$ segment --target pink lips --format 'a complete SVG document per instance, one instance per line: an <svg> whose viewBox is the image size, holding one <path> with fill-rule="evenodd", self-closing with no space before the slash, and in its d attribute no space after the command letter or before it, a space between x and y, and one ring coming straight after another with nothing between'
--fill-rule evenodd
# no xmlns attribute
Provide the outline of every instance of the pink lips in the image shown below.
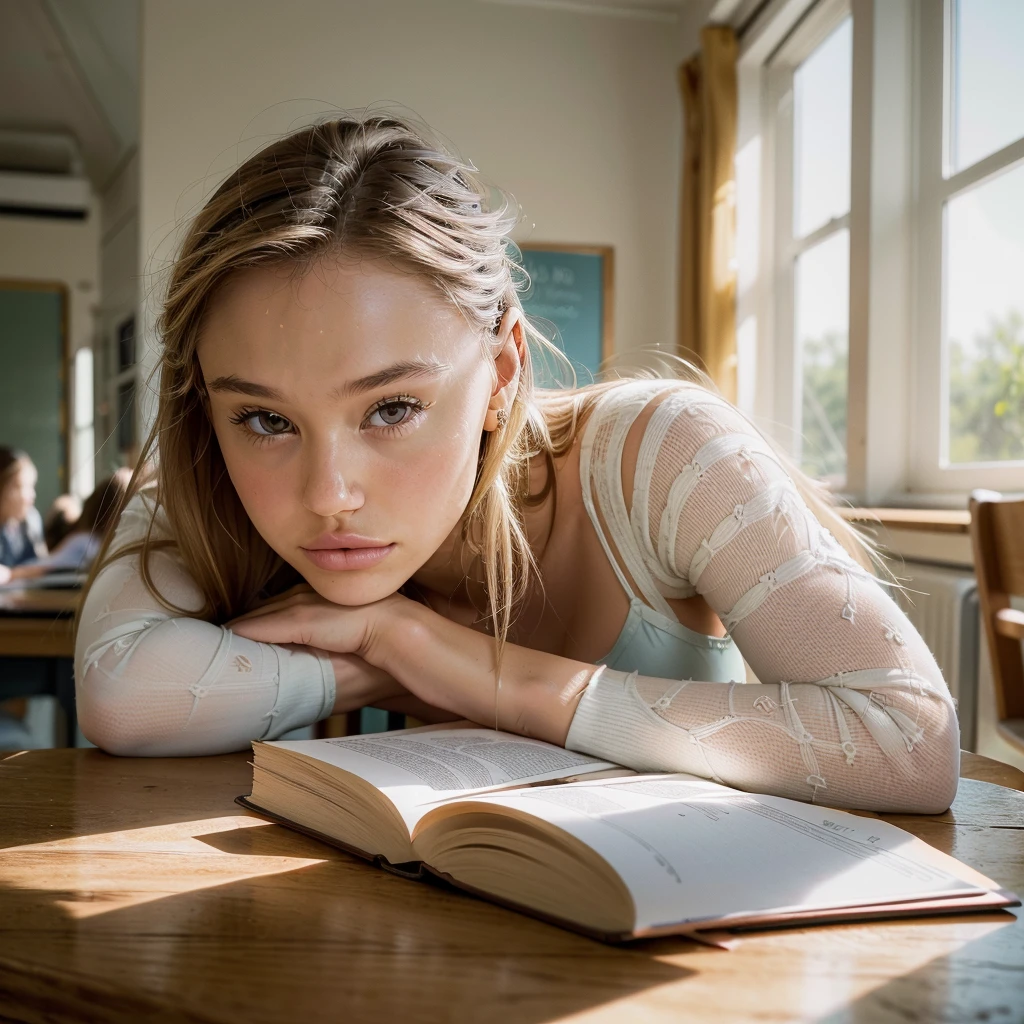
<svg viewBox="0 0 1024 1024"><path fill-rule="evenodd" d="M380 563L393 549L395 544L382 544L377 540L353 534L326 534L319 538L311 545L302 549L307 558L319 568L329 571L342 571L368 568Z"/></svg>

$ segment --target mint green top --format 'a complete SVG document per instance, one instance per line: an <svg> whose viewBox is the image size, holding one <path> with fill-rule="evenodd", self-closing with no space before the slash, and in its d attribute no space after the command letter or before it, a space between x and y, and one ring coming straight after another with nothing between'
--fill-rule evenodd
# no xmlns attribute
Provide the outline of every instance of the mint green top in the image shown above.
<svg viewBox="0 0 1024 1024"><path fill-rule="evenodd" d="M631 595L630 608L625 624L613 647L599 663L626 673L635 671L644 676L677 680L692 680L712 682L744 682L746 673L742 656L731 637L716 638L692 630L677 621L669 619L644 604L638 597Z"/></svg>
<svg viewBox="0 0 1024 1024"><path fill-rule="evenodd" d="M647 568L624 504L621 475L622 446L630 426L655 393L676 383L669 381L639 381L610 393L597 403L585 430L581 448L580 474L584 506L613 568L630 601L626 622L610 652L597 662L619 671L658 678L715 682L746 682L746 672L743 658L731 636L718 638L699 633L679 623L664 597L689 597L697 592L692 586L659 586ZM656 447L642 451L634 479L632 508L639 511L647 508L653 463L657 453ZM595 492L619 558L604 531L594 503ZM620 557L647 600L635 595L621 566ZM613 425L609 443L596 443L600 426Z"/></svg>

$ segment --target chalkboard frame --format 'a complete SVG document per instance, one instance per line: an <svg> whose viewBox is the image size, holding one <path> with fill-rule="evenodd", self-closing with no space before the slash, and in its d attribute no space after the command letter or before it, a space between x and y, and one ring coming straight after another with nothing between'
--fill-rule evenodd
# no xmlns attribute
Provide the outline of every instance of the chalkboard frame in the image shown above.
<svg viewBox="0 0 1024 1024"><path fill-rule="evenodd" d="M0 278L0 291L24 291L51 292L59 295L61 302L61 360L59 370L60 387L62 398L59 411L60 419L60 433L63 444L64 462L58 469L60 484L65 491L69 490L69 482L71 478L71 456L69 434L70 412L70 398L69 387L71 355L70 342L70 293L66 284L58 281L10 278Z"/></svg>
<svg viewBox="0 0 1024 1024"><path fill-rule="evenodd" d="M516 244L523 254L531 251L556 252L578 255L595 255L602 258L602 319L601 364L603 365L614 353L614 247L607 245L552 243L530 241Z"/></svg>

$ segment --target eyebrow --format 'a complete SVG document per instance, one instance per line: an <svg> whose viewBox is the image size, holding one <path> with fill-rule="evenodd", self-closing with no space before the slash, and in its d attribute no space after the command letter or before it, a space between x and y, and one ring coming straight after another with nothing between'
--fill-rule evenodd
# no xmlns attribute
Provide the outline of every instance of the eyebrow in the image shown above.
<svg viewBox="0 0 1024 1024"><path fill-rule="evenodd" d="M439 361L418 359L401 361L381 370L349 382L332 390L332 397L345 398L371 391L400 380L421 377L437 377L451 370L451 364ZM206 384L209 392L229 392L272 401L286 401L284 394L278 390L231 374L214 378Z"/></svg>
<svg viewBox="0 0 1024 1024"><path fill-rule="evenodd" d="M412 378L437 378L453 369L449 363L433 360L416 359L400 361L381 370L349 382L334 390L333 394L341 399L375 390L400 380Z"/></svg>
<svg viewBox="0 0 1024 1024"><path fill-rule="evenodd" d="M212 392L231 392L258 398L277 401L282 401L284 397L279 390L249 381L232 374L215 378L207 383L207 391Z"/></svg>

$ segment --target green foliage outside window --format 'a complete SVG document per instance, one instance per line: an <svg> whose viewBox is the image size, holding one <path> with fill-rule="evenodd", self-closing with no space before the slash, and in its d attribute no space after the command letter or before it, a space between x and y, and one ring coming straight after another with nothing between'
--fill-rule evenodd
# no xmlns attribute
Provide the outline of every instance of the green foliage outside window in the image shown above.
<svg viewBox="0 0 1024 1024"><path fill-rule="evenodd" d="M830 332L821 337L805 341L802 350L802 446L801 467L812 476L840 485L845 479L848 375L848 341L845 333Z"/></svg>
<svg viewBox="0 0 1024 1024"><path fill-rule="evenodd" d="M1024 460L1024 314L1013 309L967 346L957 339L950 342L948 387L949 409L949 462L955 464ZM811 475L840 485L845 478L848 374L848 346L845 334L831 333L805 342L802 351L802 468Z"/></svg>
<svg viewBox="0 0 1024 1024"><path fill-rule="evenodd" d="M949 357L949 460L954 463L1024 460L1024 314L1012 309L1004 319L992 323L988 331L969 346L951 339Z"/></svg>

